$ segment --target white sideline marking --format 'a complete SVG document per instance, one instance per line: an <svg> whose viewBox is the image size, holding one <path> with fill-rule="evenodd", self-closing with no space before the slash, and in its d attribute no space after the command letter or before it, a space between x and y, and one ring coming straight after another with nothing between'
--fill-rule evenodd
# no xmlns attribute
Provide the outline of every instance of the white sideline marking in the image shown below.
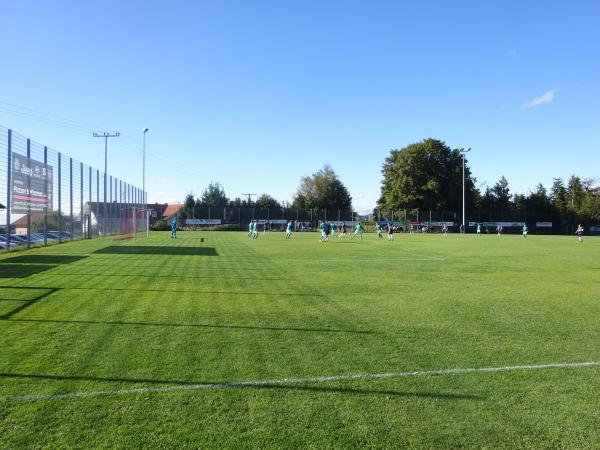
<svg viewBox="0 0 600 450"><path fill-rule="evenodd" d="M444 369L425 371L395 372L376 374L361 374L322 376L298 378L287 378L271 380L239 381L216 383L208 383L184 385L140 388L120 390L80 392L57 394L38 394L0 397L0 401L23 402L28 401L70 399L104 396L115 396L133 394L159 393L205 389L227 389L268 386L283 386L288 384L321 383L343 381L400 378L454 375L484 372L482 373L548 369L577 368L595 366L600 366L600 361L593 361L589 362L567 363L555 363L535 365L526 365L480 368L464 368Z"/></svg>

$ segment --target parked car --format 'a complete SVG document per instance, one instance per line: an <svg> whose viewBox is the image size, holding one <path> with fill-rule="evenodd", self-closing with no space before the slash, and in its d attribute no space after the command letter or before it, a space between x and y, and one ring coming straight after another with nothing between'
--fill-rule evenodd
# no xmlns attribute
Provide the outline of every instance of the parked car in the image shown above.
<svg viewBox="0 0 600 450"><path fill-rule="evenodd" d="M0 235L0 248L5 250L7 248L6 239L5 235ZM11 241L10 246L11 249L19 246L20 245L16 243Z"/></svg>
<svg viewBox="0 0 600 450"><path fill-rule="evenodd" d="M15 234L11 234L10 237L10 241L18 244L21 245L27 244L27 240L26 236L24 237L21 235Z"/></svg>
<svg viewBox="0 0 600 450"><path fill-rule="evenodd" d="M70 240L71 236L71 233L67 231L62 231L52 230L47 233L48 237L52 237L52 239L65 241L66 240Z"/></svg>

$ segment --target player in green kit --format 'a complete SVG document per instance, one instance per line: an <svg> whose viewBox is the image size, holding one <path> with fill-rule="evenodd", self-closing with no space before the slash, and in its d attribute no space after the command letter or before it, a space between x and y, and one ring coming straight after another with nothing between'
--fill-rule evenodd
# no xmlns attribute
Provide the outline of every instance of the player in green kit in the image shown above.
<svg viewBox="0 0 600 450"><path fill-rule="evenodd" d="M523 237L526 238L528 233L528 228L526 224L524 225L523 225L522 229Z"/></svg>
<svg viewBox="0 0 600 450"><path fill-rule="evenodd" d="M253 221L250 221L249 224L248 232L248 236L252 238L253 234Z"/></svg>
<svg viewBox="0 0 600 450"><path fill-rule="evenodd" d="M327 240L327 224L324 222L322 222L320 226L321 233L321 237L320 242L326 242Z"/></svg>
<svg viewBox="0 0 600 450"><path fill-rule="evenodd" d="M259 235L258 228L258 221L255 220L254 222L253 233L253 237L254 239L258 239Z"/></svg>
<svg viewBox="0 0 600 450"><path fill-rule="evenodd" d="M286 229L286 235L285 239L291 239L292 229L292 222L290 221L288 221Z"/></svg>
<svg viewBox="0 0 600 450"><path fill-rule="evenodd" d="M335 231L336 227L334 222L333 221L330 225L330 230L332 238L333 237L335 237Z"/></svg>
<svg viewBox="0 0 600 450"><path fill-rule="evenodd" d="M356 223L358 224L355 227L355 231L352 237L351 238L352 240L355 236L359 235L361 240L362 240L363 234L364 229L360 223Z"/></svg>
<svg viewBox="0 0 600 450"><path fill-rule="evenodd" d="M376 225L375 225L378 236L378 238L382 238L382 228L378 221L377 223L376 221Z"/></svg>

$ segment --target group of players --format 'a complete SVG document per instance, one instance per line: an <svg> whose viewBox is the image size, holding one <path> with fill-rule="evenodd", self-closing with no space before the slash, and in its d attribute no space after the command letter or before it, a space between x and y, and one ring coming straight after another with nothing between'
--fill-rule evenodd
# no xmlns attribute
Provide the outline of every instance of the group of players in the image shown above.
<svg viewBox="0 0 600 450"><path fill-rule="evenodd" d="M253 239L258 239L259 235L258 228L258 221L252 220L249 224L248 236ZM291 239L292 232L293 226L293 221L288 221L286 227L286 234L285 239ZM266 233L270 231L269 223L265 221L264 226L264 232Z"/></svg>
<svg viewBox="0 0 600 450"><path fill-rule="evenodd" d="M322 222L320 226L321 234L320 243L328 242L330 237L336 237L336 224L333 222ZM249 224L248 236L253 239L258 239L259 235L258 228L258 221L252 220ZM390 242L394 240L394 233L397 229L390 222L384 225L387 233L387 238ZM361 224L357 223L354 227L354 232L351 237L351 240L358 236L362 240L365 230ZM287 221L285 240L291 239L293 228L293 221ZM583 242L584 227L579 223L575 233L578 237L579 242ZM348 236L346 224L344 222L340 227L340 231L337 237L342 238ZM384 229L381 223L377 222L375 228L379 239L383 239L383 233ZM176 238L177 224L175 219L171 224L171 238ZM498 224L496 230L498 237L502 235L504 231L502 225ZM523 237L526 238L528 234L528 228L525 223L522 228ZM448 228L445 224L442 231L444 237L448 237ZM481 236L481 224L477 224L476 234ZM268 222L264 222L264 233L270 230Z"/></svg>
<svg viewBox="0 0 600 450"><path fill-rule="evenodd" d="M324 243L329 241L329 237L336 237L336 225L334 222L322 222L320 226L321 234L320 242ZM358 236L362 240L364 231L365 231L363 227L359 222L354 227L354 232L350 238L353 239ZM337 236L339 238L344 238L348 236L347 227L345 223L342 223L339 234Z"/></svg>
<svg viewBox="0 0 600 450"><path fill-rule="evenodd" d="M345 222L340 226L338 235L336 237L336 223L332 222L322 222L319 227L321 232L320 242L324 243L329 241L330 237L344 238L348 236L347 228ZM395 227L390 223L383 225L378 222L375 226L378 238L383 239L384 225L388 241L393 241L394 237ZM258 239L259 235L258 228L258 221L252 220L249 224L248 236L253 239ZM358 237L362 240L365 229L359 222L354 227L354 232L350 238ZM293 228L293 221L287 221L285 240L291 239ZM584 230L583 226L579 224L575 233L578 237L579 242L583 242L583 234ZM526 238L528 234L528 228L525 223L522 228L523 237ZM504 231L502 225L498 225L496 229L498 236L502 235ZM448 237L448 227L445 225L442 229L443 236ZM481 236L481 224L477 224L476 234ZM264 227L264 233L269 232L269 226L265 222ZM175 228L172 233L172 237L175 237Z"/></svg>
<svg viewBox="0 0 600 450"><path fill-rule="evenodd" d="M339 228L339 232L336 237L336 224L333 222L322 222L320 226L321 234L320 242L328 242L331 237L345 238L345 237L349 236L346 224L344 222ZM253 220L249 222L248 236L252 239L258 239L259 235L258 226L258 221ZM359 222L354 227L354 233L349 237L353 240L356 236L362 240L365 229ZM286 227L286 234L285 239L291 239L293 228L293 222L288 220ZM393 240L394 227L390 224L388 224L388 240ZM266 222L264 224L264 234L271 230ZM379 237L381 237L381 225L377 224L377 229Z"/></svg>

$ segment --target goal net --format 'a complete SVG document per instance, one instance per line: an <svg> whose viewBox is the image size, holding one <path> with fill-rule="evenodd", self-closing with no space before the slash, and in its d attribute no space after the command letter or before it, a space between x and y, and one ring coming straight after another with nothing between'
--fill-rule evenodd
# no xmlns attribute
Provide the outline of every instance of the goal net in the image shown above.
<svg viewBox="0 0 600 450"><path fill-rule="evenodd" d="M117 238L122 239L134 240L138 237L144 236L149 238L149 218L152 210L142 208L133 207L122 209L120 214L119 229L117 236Z"/></svg>

